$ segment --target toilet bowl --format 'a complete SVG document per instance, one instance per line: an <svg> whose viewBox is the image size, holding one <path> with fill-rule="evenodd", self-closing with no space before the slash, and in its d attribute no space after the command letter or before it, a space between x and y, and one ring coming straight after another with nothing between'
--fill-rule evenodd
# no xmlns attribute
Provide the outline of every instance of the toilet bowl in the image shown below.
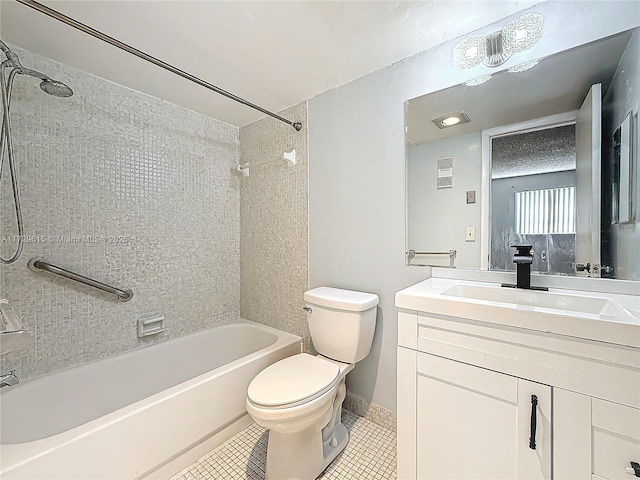
<svg viewBox="0 0 640 480"><path fill-rule="evenodd" d="M258 424L270 430L267 457L266 479L315 479L342 450L348 441L348 435L341 423L340 409L345 395L345 375L353 368L353 364L345 364L323 357L302 353L277 362L261 372L249 385L246 404L247 411ZM340 424L343 429L328 428Z"/></svg>
<svg viewBox="0 0 640 480"><path fill-rule="evenodd" d="M311 336L319 355L315 356L303 353L281 360L266 368L253 379L248 388L246 404L247 411L258 424L270 430L266 466L266 480L309 480L318 477L345 447L349 438L348 433L341 421L341 409L346 393L345 379L348 372L352 370L355 364L369 353L375 325L375 308L378 302L377 295L325 287L321 287L305 293L306 308Z"/></svg>
<svg viewBox="0 0 640 480"><path fill-rule="evenodd" d="M267 428L274 427L294 431L305 428L306 424L317 421L332 404L341 381L352 366L325 359L320 356L315 357L305 353L301 353L278 362L265 369L249 385L247 397L247 410L254 418L259 419L261 425Z"/></svg>

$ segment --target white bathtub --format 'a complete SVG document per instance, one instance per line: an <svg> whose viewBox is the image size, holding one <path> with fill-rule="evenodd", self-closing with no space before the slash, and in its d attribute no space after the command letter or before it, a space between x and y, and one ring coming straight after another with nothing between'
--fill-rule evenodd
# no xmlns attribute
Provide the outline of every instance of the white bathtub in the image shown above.
<svg viewBox="0 0 640 480"><path fill-rule="evenodd" d="M300 337L250 322L239 322L216 327L205 331L30 380L11 387L2 388L0 399L0 478L5 479L99 479L168 478L251 422L244 407L249 381L260 371L275 361L300 352Z"/></svg>

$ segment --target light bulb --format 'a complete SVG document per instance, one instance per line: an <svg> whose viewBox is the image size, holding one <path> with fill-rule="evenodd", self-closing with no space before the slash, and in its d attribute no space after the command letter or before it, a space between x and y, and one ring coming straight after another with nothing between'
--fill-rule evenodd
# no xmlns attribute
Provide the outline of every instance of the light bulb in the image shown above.
<svg viewBox="0 0 640 480"><path fill-rule="evenodd" d="M451 116L453 117L449 117L442 120L441 123L446 126L451 126L460 123L461 119L458 117L457 117Z"/></svg>
<svg viewBox="0 0 640 480"><path fill-rule="evenodd" d="M542 37L544 20L542 15L537 13L531 13L520 16L508 23L502 30L502 34L505 50L514 53L521 52L530 48Z"/></svg>
<svg viewBox="0 0 640 480"><path fill-rule="evenodd" d="M466 50L465 55L467 59L471 60L477 57L478 55L478 47L474 45L473 45Z"/></svg>
<svg viewBox="0 0 640 480"><path fill-rule="evenodd" d="M459 125L470 122L469 117L463 112L458 112L454 113L448 113L437 118L432 119L432 121L438 128L442 129L457 125Z"/></svg>
<svg viewBox="0 0 640 480"><path fill-rule="evenodd" d="M527 32L526 28L518 28L520 29L516 30L514 35L517 41L522 41L526 38L527 34Z"/></svg>
<svg viewBox="0 0 640 480"><path fill-rule="evenodd" d="M485 55L485 35L477 34L465 38L458 43L454 48L452 54L454 66L460 69L465 69L474 67L481 64Z"/></svg>

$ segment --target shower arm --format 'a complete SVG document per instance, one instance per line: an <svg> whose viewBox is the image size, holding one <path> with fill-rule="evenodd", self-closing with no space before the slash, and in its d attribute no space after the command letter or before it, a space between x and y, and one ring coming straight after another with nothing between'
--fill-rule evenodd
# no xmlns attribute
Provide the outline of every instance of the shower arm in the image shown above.
<svg viewBox="0 0 640 480"><path fill-rule="evenodd" d="M263 113L292 126L297 132L302 129L302 122L294 122L267 110L244 99L207 82L152 56L118 40L71 18L59 12L33 0L15 0L18 2L35 10L81 31L160 67L206 88Z"/></svg>
<svg viewBox="0 0 640 480"><path fill-rule="evenodd" d="M21 68L23 69L18 68L18 73L34 77L42 81L47 81L51 82L53 80L52 79L45 75L41 73L31 69L25 68Z"/></svg>

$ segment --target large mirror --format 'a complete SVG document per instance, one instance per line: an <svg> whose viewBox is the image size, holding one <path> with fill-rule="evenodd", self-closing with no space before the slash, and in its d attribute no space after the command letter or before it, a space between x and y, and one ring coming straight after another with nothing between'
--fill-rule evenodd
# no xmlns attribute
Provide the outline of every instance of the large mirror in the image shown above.
<svg viewBox="0 0 640 480"><path fill-rule="evenodd" d="M640 29L634 29L497 74L410 100L406 103L407 189L407 264L507 271L515 270L512 244L531 244L534 251L534 273L640 280L640 229L637 222L640 179L638 164L638 110L640 91Z"/></svg>

